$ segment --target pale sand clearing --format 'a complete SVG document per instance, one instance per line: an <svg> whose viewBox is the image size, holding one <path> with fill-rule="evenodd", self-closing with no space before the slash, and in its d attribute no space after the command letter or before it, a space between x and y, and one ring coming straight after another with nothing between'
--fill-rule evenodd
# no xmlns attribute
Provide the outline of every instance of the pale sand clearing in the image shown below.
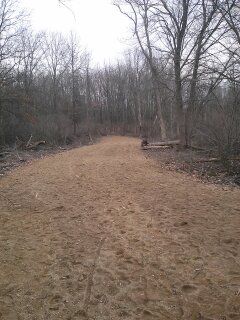
<svg viewBox="0 0 240 320"><path fill-rule="evenodd" d="M240 189L222 191L221 187L202 184L183 174L167 171L159 167L154 160L146 159L136 138L110 137L96 145L76 149L40 160L14 171L1 179L0 218L0 319L8 320L45 319L145 319L187 319L192 320L215 319L240 319Z"/></svg>

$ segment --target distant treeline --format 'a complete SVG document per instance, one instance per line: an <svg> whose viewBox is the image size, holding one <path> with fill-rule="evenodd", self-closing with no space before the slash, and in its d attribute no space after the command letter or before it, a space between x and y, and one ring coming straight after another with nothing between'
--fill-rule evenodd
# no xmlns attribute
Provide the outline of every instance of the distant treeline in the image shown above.
<svg viewBox="0 0 240 320"><path fill-rule="evenodd" d="M0 146L11 145L18 139L27 141L31 135L37 140L44 139L49 143L60 144L68 142L75 136L111 134L111 133L147 136L162 140L179 138L184 146L194 144L214 147L222 154L238 153L240 146L240 10L238 1L196 1L155 1L147 0L133 1L127 0L115 2L119 9L132 22L137 43L130 52L126 53L120 62L99 68L92 68L90 54L81 46L75 34L65 37L57 33L34 33L25 22L25 13L18 10L17 0L0 0Z"/></svg>

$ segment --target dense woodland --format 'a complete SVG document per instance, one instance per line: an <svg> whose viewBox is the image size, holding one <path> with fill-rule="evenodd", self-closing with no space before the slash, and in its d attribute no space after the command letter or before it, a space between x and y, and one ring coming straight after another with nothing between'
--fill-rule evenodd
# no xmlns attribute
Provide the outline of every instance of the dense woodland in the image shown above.
<svg viewBox="0 0 240 320"><path fill-rule="evenodd" d="M50 144L59 144L70 143L74 137L93 136L113 133L152 137L159 140L180 139L182 145L187 146L194 145L216 148L221 156L238 153L240 148L240 0L123 0L113 2L120 14L124 14L131 23L134 44L119 62L99 68L92 66L91 56L82 46L74 33L66 37L57 33L33 33L25 13L18 10L17 0L0 0L0 146L13 145L20 141L27 141L31 135L34 140L44 139Z"/></svg>

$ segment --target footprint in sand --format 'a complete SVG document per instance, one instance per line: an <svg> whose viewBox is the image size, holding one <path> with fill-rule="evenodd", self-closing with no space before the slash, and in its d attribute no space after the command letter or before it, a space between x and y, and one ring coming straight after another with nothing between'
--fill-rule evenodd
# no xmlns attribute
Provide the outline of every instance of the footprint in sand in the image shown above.
<svg viewBox="0 0 240 320"><path fill-rule="evenodd" d="M114 284L109 284L108 286L107 284L106 291L110 296L116 296L119 292L119 288Z"/></svg>
<svg viewBox="0 0 240 320"><path fill-rule="evenodd" d="M117 256L123 256L124 254L124 249L121 248L117 250L116 253Z"/></svg>
<svg viewBox="0 0 240 320"><path fill-rule="evenodd" d="M191 294L196 292L197 290L198 292L198 288L195 286L190 284L186 284L182 286L182 291L187 294Z"/></svg>

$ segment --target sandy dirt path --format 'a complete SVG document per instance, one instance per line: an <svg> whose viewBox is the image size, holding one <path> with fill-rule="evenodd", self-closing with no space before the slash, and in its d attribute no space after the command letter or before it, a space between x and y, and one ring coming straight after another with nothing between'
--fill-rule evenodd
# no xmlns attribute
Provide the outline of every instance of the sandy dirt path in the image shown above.
<svg viewBox="0 0 240 320"><path fill-rule="evenodd" d="M240 319L240 190L224 190L220 187L202 184L185 175L167 171L159 167L154 160L146 158L141 150L137 139L121 137L108 137L98 144L73 150L36 161L9 174L0 180L1 196L0 213L0 319L9 320L110 319L172 319L207 320Z"/></svg>

